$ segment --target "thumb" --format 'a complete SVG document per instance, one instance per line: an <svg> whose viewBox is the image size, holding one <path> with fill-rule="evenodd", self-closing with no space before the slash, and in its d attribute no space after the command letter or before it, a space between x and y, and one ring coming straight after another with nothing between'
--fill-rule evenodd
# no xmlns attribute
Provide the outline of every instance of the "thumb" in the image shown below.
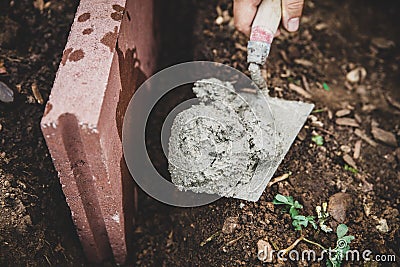
<svg viewBox="0 0 400 267"><path fill-rule="evenodd" d="M293 32L298 30L303 7L304 3L304 0L282 0L282 21L283 25L289 32Z"/></svg>

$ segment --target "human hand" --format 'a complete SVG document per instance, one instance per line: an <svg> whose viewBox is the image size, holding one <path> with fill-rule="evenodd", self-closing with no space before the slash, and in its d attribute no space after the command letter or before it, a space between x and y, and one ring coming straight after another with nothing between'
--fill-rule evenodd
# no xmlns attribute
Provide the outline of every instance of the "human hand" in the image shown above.
<svg viewBox="0 0 400 267"><path fill-rule="evenodd" d="M240 31L249 36L251 31L251 26L257 12L258 6L261 4L262 0L234 0L233 10L235 27ZM304 3L304 0L282 0L282 18L281 25L290 32L298 31L300 19Z"/></svg>

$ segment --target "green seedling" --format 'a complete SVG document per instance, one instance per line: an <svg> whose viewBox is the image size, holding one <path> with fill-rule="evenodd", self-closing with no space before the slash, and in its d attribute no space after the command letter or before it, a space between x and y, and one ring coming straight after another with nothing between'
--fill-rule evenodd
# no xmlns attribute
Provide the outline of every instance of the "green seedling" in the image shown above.
<svg viewBox="0 0 400 267"><path fill-rule="evenodd" d="M292 225L294 226L295 230L302 230L302 226L307 227L309 223L316 229L317 229L317 225L316 224L313 216L307 216L299 215L299 209L302 209L303 207L298 201L294 201L293 197L289 196L285 196L280 194L277 194L272 202L276 205L285 205L289 209L289 213L292 219Z"/></svg>
<svg viewBox="0 0 400 267"><path fill-rule="evenodd" d="M327 202L323 202L322 204L322 208L321 206L316 206L316 210L317 214L319 227L321 228L321 230L327 233L329 233L333 231L329 226L325 225L325 223L329 216L329 214L327 211Z"/></svg>
<svg viewBox="0 0 400 267"><path fill-rule="evenodd" d="M312 141L318 145L318 146L322 146L324 143L324 138L322 136L318 135L312 137Z"/></svg>
<svg viewBox="0 0 400 267"><path fill-rule="evenodd" d="M323 245L308 239L305 236L302 232L302 227L307 227L309 223L317 230L319 225L322 231L328 233L334 231L329 227L325 223L330 214L327 211L327 202L322 203L322 206L317 206L316 209L318 219L318 226L315 221L313 216L309 216L299 215L299 209L304 208L299 202L294 200L293 197L277 194L273 200L274 205L284 205L288 208L292 219L292 223L296 230L300 231L300 237L295 240L290 246L283 250L283 255L290 252L293 249L302 241L320 247L324 251L328 251ZM348 227L344 224L340 224L336 229L337 239L335 249L329 248L329 251L333 253L329 253L329 257L326 264L330 267L340 267L347 253L350 249L350 242L355 239L353 235L346 235L348 231Z"/></svg>
<svg viewBox="0 0 400 267"><path fill-rule="evenodd" d="M327 83L324 82L323 85L323 89L326 91L330 91L330 88Z"/></svg>
<svg viewBox="0 0 400 267"><path fill-rule="evenodd" d="M357 172L358 174L358 170L352 167L347 164L345 164L344 167L345 170L348 171L349 171L356 174Z"/></svg>
<svg viewBox="0 0 400 267"><path fill-rule="evenodd" d="M316 223L314 219L314 216L308 216L298 215L293 218L293 222L292 223L295 228L295 230L301 230L302 228L302 226L307 227L309 222L316 230L318 228Z"/></svg>
<svg viewBox="0 0 400 267"><path fill-rule="evenodd" d="M338 238L336 243L336 247L333 249L334 255L327 259L327 266L330 267L340 267L344 258L345 258L346 254L350 249L350 245L351 241L355 239L355 237L351 235L346 235L348 231L348 227L344 224L340 224L337 228L336 232Z"/></svg>

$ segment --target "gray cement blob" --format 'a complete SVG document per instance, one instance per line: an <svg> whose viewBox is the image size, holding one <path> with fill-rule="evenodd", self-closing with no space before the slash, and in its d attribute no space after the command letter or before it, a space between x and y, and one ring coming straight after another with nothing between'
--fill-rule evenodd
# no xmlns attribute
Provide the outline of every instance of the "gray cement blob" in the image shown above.
<svg viewBox="0 0 400 267"><path fill-rule="evenodd" d="M236 93L232 84L211 78L202 80L195 83L193 90L200 102L198 105L194 105L178 114L173 122L169 144L169 169L172 178L172 182L182 190L191 190L198 193L207 193L230 197L235 196L237 186L249 183L253 176L258 164L262 161L266 161L270 158L274 158L274 135L273 128L262 127L260 120L245 99Z"/></svg>
<svg viewBox="0 0 400 267"><path fill-rule="evenodd" d="M193 91L199 100L199 104L194 105L178 114L172 124L168 155L169 169L173 183L182 191L192 191L196 193L205 193L254 201L258 200L266 186L290 147L312 109L314 105L293 101L289 101L265 96L259 91L253 94L247 93L237 93L231 83L211 78L197 81L193 87ZM266 111L266 101L272 112Z"/></svg>

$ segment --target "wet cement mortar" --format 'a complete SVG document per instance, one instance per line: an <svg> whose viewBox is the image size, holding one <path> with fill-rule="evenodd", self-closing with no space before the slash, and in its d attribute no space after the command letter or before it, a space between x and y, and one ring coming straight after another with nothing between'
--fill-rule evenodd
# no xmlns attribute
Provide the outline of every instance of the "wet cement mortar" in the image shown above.
<svg viewBox="0 0 400 267"><path fill-rule="evenodd" d="M293 83L304 87L304 75L312 93L311 100L321 112L313 114L321 124L310 118L275 175L293 172L289 178L266 189L257 203L225 198L199 208L184 209L162 205L141 191L133 239L135 249L131 254L132 264L138 266L260 266L267 265L257 260L257 242L262 238L277 248L286 248L300 235L292 228L290 216L270 204L276 193L291 195L304 205L304 214L314 214L314 207L339 192L346 192L351 200L346 210L344 222L355 237L351 248L362 250L369 249L375 254L395 254L398 262L400 253L399 208L399 167L398 148L379 143L375 148L362 141L360 158L356 159L358 174L344 170L343 151L354 151L354 143L360 139L352 127L336 125L335 112L342 109L350 110L349 116L357 120L362 131L371 138L371 125L377 125L399 138L399 111L387 101L388 95L400 102L399 90L400 28L395 27L399 10L395 1L307 1L299 32L292 34L284 33L274 41L267 66L269 87L272 95L289 99L306 101L306 98L288 89L288 84ZM39 122L45 106L38 103L31 90L32 84L36 84L44 100L48 98L78 1L51 1L51 6L41 10L29 1L1 1L0 6L0 20L5 31L1 31L0 80L14 91L14 102L0 105L0 266L87 266L59 183L39 127ZM199 1L183 0L170 2L162 10L160 31L170 33L160 41L162 45L160 68L176 63L191 60L211 60L226 64L246 72L246 38L234 31L229 19L232 15L232 1L224 0ZM150 121L148 145L150 156L158 170L168 178L167 159L163 156L157 131L161 131L162 121L175 104L194 96L189 87L175 95L167 95L164 102L154 113L155 119ZM364 80L346 88L345 74L358 66L366 68L367 76ZM327 247L335 245L335 236L307 229L302 233ZM275 258L273 262L275 266L320 266L320 263L292 262L279 263ZM316 133L324 137L324 146L318 146L310 139ZM350 262L343 266L380 266L376 263ZM386 46L375 37L380 37L394 41L395 45ZM301 251L315 247L301 242L297 247ZM222 232L224 222L233 222L231 230ZM382 232L377 227L383 219L389 228ZM331 219L328 224L334 228L339 222ZM330 92L323 89L323 82L329 84ZM220 14L224 22L217 25L216 20ZM397 266L386 262L383 266Z"/></svg>
<svg viewBox="0 0 400 267"><path fill-rule="evenodd" d="M190 190L197 193L206 193L229 197L235 196L236 186L248 183L254 175L257 165L273 156L267 152L273 149L270 141L273 137L272 130L268 132L261 127L260 122L253 113L251 105L243 100L235 91L235 89L231 83L212 78L198 81L194 84L193 90L200 103L189 108L178 114L174 120L171 131L171 136L169 142L169 170L171 174L172 182L182 190Z"/></svg>

